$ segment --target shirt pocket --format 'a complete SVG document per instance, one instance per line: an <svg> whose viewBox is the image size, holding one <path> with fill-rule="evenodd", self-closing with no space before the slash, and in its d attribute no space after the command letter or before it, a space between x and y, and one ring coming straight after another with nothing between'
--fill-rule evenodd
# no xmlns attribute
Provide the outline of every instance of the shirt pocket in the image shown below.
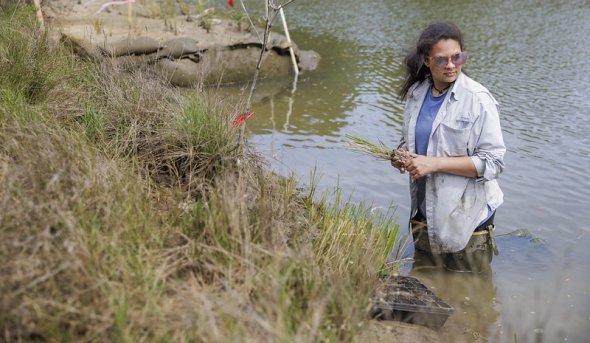
<svg viewBox="0 0 590 343"><path fill-rule="evenodd" d="M466 116L458 117L455 120L446 122L441 122L439 136L442 144L440 146L445 156L465 156L469 155L468 146L469 139L473 124L474 119Z"/></svg>

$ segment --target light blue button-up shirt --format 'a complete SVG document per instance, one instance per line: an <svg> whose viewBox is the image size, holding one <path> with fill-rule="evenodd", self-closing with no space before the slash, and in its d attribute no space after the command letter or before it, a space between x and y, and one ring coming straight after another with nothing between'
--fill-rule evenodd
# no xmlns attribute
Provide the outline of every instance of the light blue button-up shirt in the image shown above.
<svg viewBox="0 0 590 343"><path fill-rule="evenodd" d="M425 209L431 250L435 253L457 252L465 247L473 232L488 209L495 210L503 201L503 194L496 179L504 169L503 158L506 150L501 130L497 102L486 88L462 73L451 88L433 123L426 156L449 157L470 156L477 171L478 178L472 178L445 173L436 173L426 176ZM408 99L405 112L405 118L400 146L406 146L410 152L416 152L415 141L415 127L420 108L430 85L429 80L413 85L408 92ZM417 183L410 177L410 192L412 199L412 217L417 211Z"/></svg>

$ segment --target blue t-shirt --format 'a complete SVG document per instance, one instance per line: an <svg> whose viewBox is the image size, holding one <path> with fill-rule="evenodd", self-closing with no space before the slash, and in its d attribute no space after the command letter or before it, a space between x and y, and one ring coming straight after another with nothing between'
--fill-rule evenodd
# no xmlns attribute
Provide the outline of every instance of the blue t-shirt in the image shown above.
<svg viewBox="0 0 590 343"><path fill-rule="evenodd" d="M431 86L425 97L417 119L415 130L415 139L416 153L420 155L426 155L427 153L428 145L433 123L440 108L443 103L446 94L435 96L432 95L432 86Z"/></svg>
<svg viewBox="0 0 590 343"><path fill-rule="evenodd" d="M416 153L420 155L426 155L433 123L440 108L443 103L446 94L435 96L432 95L432 85L427 92L418 116L415 128L415 141ZM418 207L422 214L426 215L425 206L426 177L424 177L417 180L417 195Z"/></svg>

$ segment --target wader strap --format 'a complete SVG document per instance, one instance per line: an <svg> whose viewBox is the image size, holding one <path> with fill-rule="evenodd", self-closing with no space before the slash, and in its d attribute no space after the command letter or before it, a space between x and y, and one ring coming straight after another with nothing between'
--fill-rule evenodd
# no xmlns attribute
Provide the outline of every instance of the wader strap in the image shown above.
<svg viewBox="0 0 590 343"><path fill-rule="evenodd" d="M491 236L493 233L494 230L495 232L495 225L491 224L493 225L490 225L483 230L477 231L472 234L473 236L486 235L490 234Z"/></svg>
<svg viewBox="0 0 590 343"><path fill-rule="evenodd" d="M427 229L427 223L423 221L415 220L411 220L412 230L413 231L420 229Z"/></svg>
<svg viewBox="0 0 590 343"><path fill-rule="evenodd" d="M492 248L494 255L498 256L499 254L495 239L495 225L491 224L483 230L479 231L473 233L473 236L488 235L489 235L490 244Z"/></svg>

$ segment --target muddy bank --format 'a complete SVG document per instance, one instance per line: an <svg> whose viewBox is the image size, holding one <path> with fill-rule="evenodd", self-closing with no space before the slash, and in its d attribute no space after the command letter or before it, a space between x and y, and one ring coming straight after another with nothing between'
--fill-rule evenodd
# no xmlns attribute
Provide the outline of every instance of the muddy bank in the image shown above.
<svg viewBox="0 0 590 343"><path fill-rule="evenodd" d="M221 18L215 14L215 8L208 9L199 14L182 14L165 17L153 14L153 9L135 2L129 15L127 4L100 10L104 2L94 1L73 4L61 1L48 1L43 11L59 30L59 38L81 56L91 59L107 59L128 70L149 67L177 86L190 87L197 84L225 84L251 80L261 51L263 30L232 19ZM294 50L299 71L310 71L317 67L320 57L316 52L302 50L293 42L289 43L284 35L274 32L270 35L260 74L261 78L289 76L295 74L289 53L290 46Z"/></svg>

